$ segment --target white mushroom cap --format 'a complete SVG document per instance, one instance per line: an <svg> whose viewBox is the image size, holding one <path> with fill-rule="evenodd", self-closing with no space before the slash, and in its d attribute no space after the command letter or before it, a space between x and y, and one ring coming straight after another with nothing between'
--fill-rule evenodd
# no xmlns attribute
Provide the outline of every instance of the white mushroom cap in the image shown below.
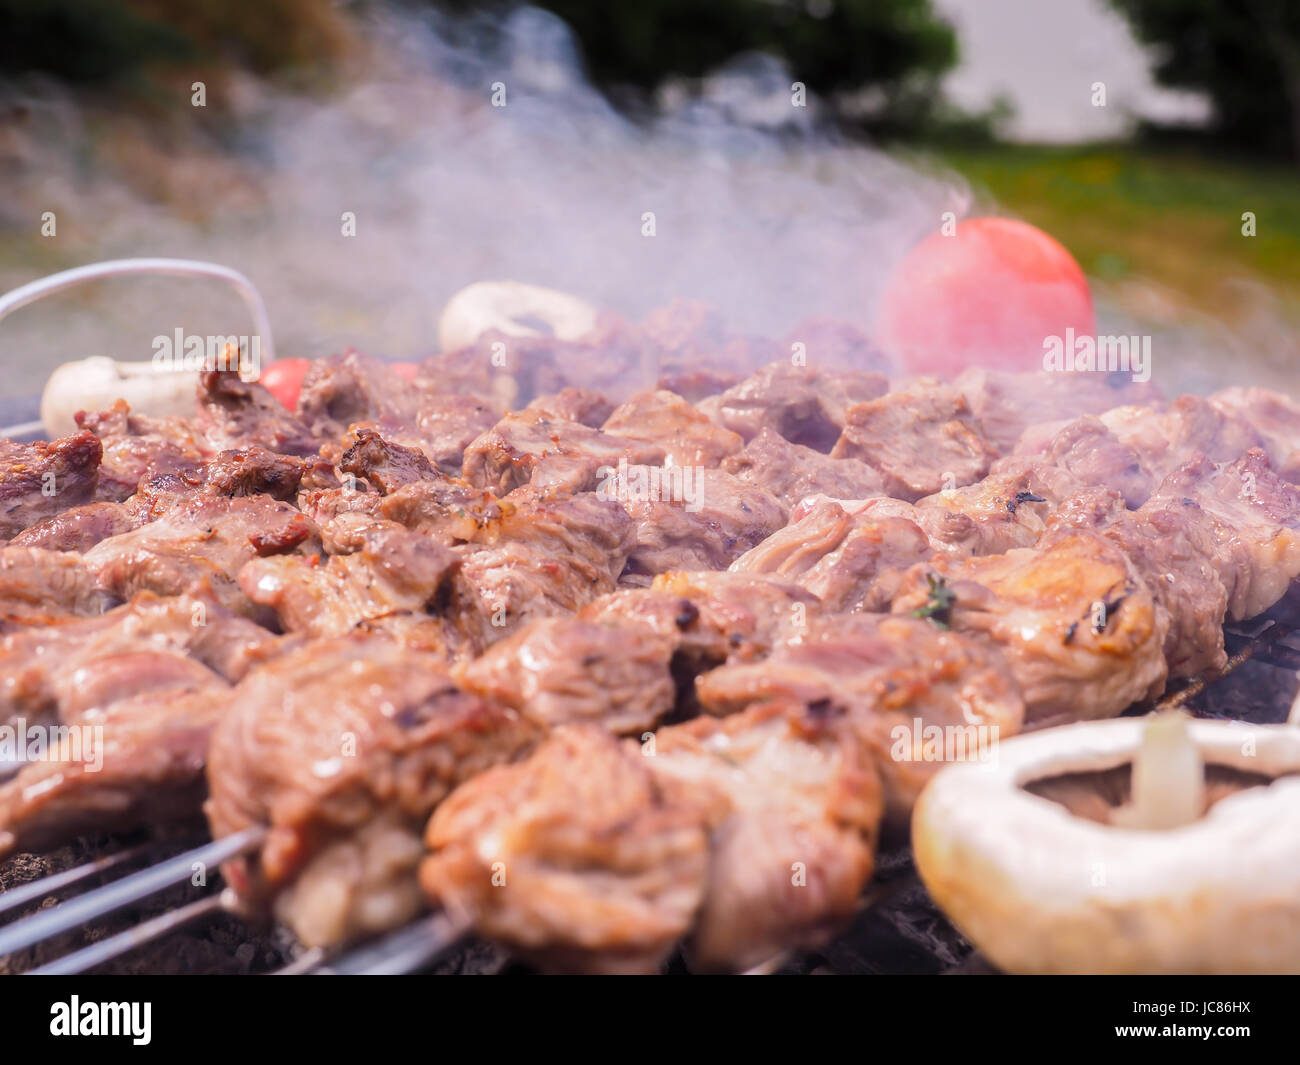
<svg viewBox="0 0 1300 1065"><path fill-rule="evenodd" d="M193 412L199 373L192 370L157 369L149 362L130 363L117 361L104 356L93 356L82 360L62 364L51 374L43 391L41 402L41 420L50 439L76 432L75 414L81 410L93 411L107 409L117 399L125 399L133 412L158 417L175 414L189 414Z"/></svg>
<svg viewBox="0 0 1300 1065"><path fill-rule="evenodd" d="M913 845L918 871L934 899L983 954L1003 970L1020 973L1271 973L1300 971L1300 775L1230 794L1193 822L1158 830L1108 826L1075 815L1062 805L1026 791L1022 785L1058 775L1110 769L1134 761L1149 723L1138 718L1076 724L1016 737L999 744L995 762L955 764L936 775L920 797L913 817ZM1300 772L1300 728L1197 721L1187 726L1187 734L1205 762L1272 777Z"/></svg>
<svg viewBox="0 0 1300 1065"><path fill-rule="evenodd" d="M443 310L438 326L440 349L446 353L471 345L484 333L495 330L507 335L525 337L551 335L563 340L577 339L595 329L598 312L594 306L567 292L514 281L487 281L470 284L453 295ZM542 321L550 328L548 333L529 324L530 320Z"/></svg>

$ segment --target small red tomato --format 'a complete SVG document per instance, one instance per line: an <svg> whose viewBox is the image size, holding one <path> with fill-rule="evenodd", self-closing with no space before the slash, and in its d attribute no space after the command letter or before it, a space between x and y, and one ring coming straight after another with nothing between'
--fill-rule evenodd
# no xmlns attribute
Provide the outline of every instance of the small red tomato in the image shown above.
<svg viewBox="0 0 1300 1065"><path fill-rule="evenodd" d="M418 364L410 362L395 362L389 364L390 368L398 375L408 380L413 380L419 368Z"/></svg>
<svg viewBox="0 0 1300 1065"><path fill-rule="evenodd" d="M1079 264L1061 244L1038 228L1009 218L980 218L958 222L954 234L933 233L906 256L886 285L876 322L876 338L902 369L913 374L935 374L947 380L972 365L1011 370L1041 369L1046 339L1073 327L1076 334L1094 334L1095 318L1087 281Z"/></svg>
<svg viewBox="0 0 1300 1065"><path fill-rule="evenodd" d="M313 360L302 358L285 358L276 360L262 372L259 380L287 410L295 410L297 405L304 377Z"/></svg>

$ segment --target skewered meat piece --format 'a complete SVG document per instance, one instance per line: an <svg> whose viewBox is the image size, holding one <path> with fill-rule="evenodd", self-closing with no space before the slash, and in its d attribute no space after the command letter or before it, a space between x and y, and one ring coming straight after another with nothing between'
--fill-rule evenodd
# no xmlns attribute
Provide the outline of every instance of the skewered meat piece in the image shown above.
<svg viewBox="0 0 1300 1065"><path fill-rule="evenodd" d="M706 893L710 861L707 816L691 788L657 772L635 743L619 741L597 726L574 726L558 730L521 764L495 767L465 783L443 802L430 821L424 838L433 852L420 866L420 884L429 897L455 915L472 918L477 929L550 967L586 972L652 972L689 929Z"/></svg>
<svg viewBox="0 0 1300 1065"><path fill-rule="evenodd" d="M403 648L384 638L354 636L309 643L247 675L213 734L209 754L210 798L205 808L215 837L263 823L271 830L260 852L227 865L227 879L251 909L270 907L306 945L323 945L397 926L421 907L413 870L419 858L418 836L429 813L454 786L491 766L512 760L537 741L536 730L512 711L456 689L435 656Z"/></svg>
<svg viewBox="0 0 1300 1065"><path fill-rule="evenodd" d="M670 391L693 403L697 403L710 396L716 395L737 384L741 379L739 374L728 371L715 369L705 366L681 366L661 367L662 371L656 384L657 389Z"/></svg>
<svg viewBox="0 0 1300 1065"><path fill-rule="evenodd" d="M1224 413L1238 416L1246 421L1262 438L1273 467L1285 478L1293 483L1300 482L1300 404L1287 396L1268 389L1253 387L1232 387L1213 394L1209 397L1212 404Z"/></svg>
<svg viewBox="0 0 1300 1065"><path fill-rule="evenodd" d="M318 446L307 427L298 417L284 408L265 387L256 382L245 382L236 372L212 370L199 373L197 428L209 450L216 451L257 444L277 453L307 457L315 454Z"/></svg>
<svg viewBox="0 0 1300 1065"><path fill-rule="evenodd" d="M383 495L389 495L405 485L425 480L443 480L445 476L437 469L423 451L387 440L374 430L359 426L351 435L352 441L342 454L337 464L339 470L346 474L363 477Z"/></svg>
<svg viewBox="0 0 1300 1065"><path fill-rule="evenodd" d="M458 683L467 690L514 709L530 721L548 730L564 723L597 722L616 734L636 735L653 728L675 705L675 683L671 666L676 640L645 625L608 626L575 617L537 619L452 673Z"/></svg>
<svg viewBox="0 0 1300 1065"><path fill-rule="evenodd" d="M61 552L76 552L86 550L103 540L137 528L139 522L133 510L125 504L110 502L97 502L71 507L28 528L9 541L10 546Z"/></svg>
<svg viewBox="0 0 1300 1065"><path fill-rule="evenodd" d="M897 614L919 613L962 633L978 634L1004 650L1026 703L1026 721L1039 726L1056 719L1078 720L1114 716L1136 701L1156 695L1164 686L1168 670L1162 653L1168 622L1130 560L1113 541L1089 530L1063 529L1047 533L1035 548L1017 549L1004 554L957 560L939 558L913 568L904 578L891 610Z"/></svg>
<svg viewBox="0 0 1300 1065"><path fill-rule="evenodd" d="M715 421L749 441L766 428L790 441L824 453L830 452L846 423L846 411L852 405L884 395L888 389L888 380L880 374L863 371L837 371L792 365L787 361L778 361L767 366L719 395L709 397L698 404L699 409Z"/></svg>
<svg viewBox="0 0 1300 1065"><path fill-rule="evenodd" d="M144 589L160 595L181 594L201 579L209 580L219 600L232 610L255 617L259 610L239 589L235 578L243 565L254 557L292 550L317 536L315 525L291 505L259 495L231 499L199 493L176 504L156 521L98 543L82 556L101 589L125 601Z"/></svg>
<svg viewBox="0 0 1300 1065"><path fill-rule="evenodd" d="M636 542L628 561L629 573L651 575L677 569L721 569L785 524L786 514L780 503L766 490L744 482L720 470L697 467L656 467L621 464L596 491L602 498L618 500L635 523Z"/></svg>
<svg viewBox="0 0 1300 1065"><path fill-rule="evenodd" d="M364 422L409 426L414 424L422 396L414 384L397 374L381 360L350 349L342 354L313 360L303 379L296 410L297 416L316 439L324 441L339 438L353 423Z"/></svg>
<svg viewBox="0 0 1300 1065"><path fill-rule="evenodd" d="M777 646L766 660L750 664L731 664L702 675L695 684L701 705L712 714L733 714L749 706L794 702L829 719L844 714L854 738L876 763L883 781L887 819L894 828L905 828L917 795L930 777L954 757L975 760L987 756L992 745L1021 731L1026 708L1007 663L999 652L980 641L910 617L859 615L819 617L811 621L806 632ZM924 746L934 726L954 742L928 754Z"/></svg>
<svg viewBox="0 0 1300 1065"><path fill-rule="evenodd" d="M1104 487L1120 491L1129 506L1136 508L1146 500L1158 482L1136 449L1114 435L1098 417L1087 415L1065 423L1042 423L1027 430L1009 456L994 464L993 473L1020 470L1030 461L1041 469L1060 471L1064 484L1047 493L1049 500L1057 501L1075 488Z"/></svg>
<svg viewBox="0 0 1300 1065"><path fill-rule="evenodd" d="M134 494L141 482L165 474L194 474L203 461L203 446L187 419L177 417L155 418L132 413L126 401L118 399L107 411L78 413L75 417L79 428L93 432L104 446L96 497L102 500L121 501Z"/></svg>
<svg viewBox="0 0 1300 1065"><path fill-rule="evenodd" d="M1276 474L1263 450L1253 449L1234 462L1218 465L1203 456L1186 463L1165 480L1144 509L1162 508L1175 515L1186 514L1188 522L1208 531L1214 546L1207 554L1227 591L1227 616L1235 621L1258 616L1281 599L1300 572L1300 489Z"/></svg>
<svg viewBox="0 0 1300 1065"><path fill-rule="evenodd" d="M905 391L898 391L848 408L843 432L831 452L832 457L864 460L881 474L887 494L911 502L941 490L970 484L985 476L999 453L984 436L964 397L954 389L941 386L933 379L923 379Z"/></svg>
<svg viewBox="0 0 1300 1065"><path fill-rule="evenodd" d="M1215 462L1232 462L1252 448L1263 447L1264 440L1245 418L1233 411L1222 408L1201 397L1184 394L1163 408L1130 406L1116 408L1103 414L1100 419L1120 441L1133 449L1156 484L1193 457L1201 454Z"/></svg>
<svg viewBox="0 0 1300 1065"><path fill-rule="evenodd" d="M1048 520L1049 528L1074 527L1095 529L1116 543L1127 555L1169 621L1163 651L1171 677L1192 677L1207 671L1220 671L1227 662L1222 627L1227 608L1227 592L1213 562L1218 547L1199 510L1184 505L1170 506L1158 499L1133 512L1126 509L1121 494L1102 488L1092 488L1071 499Z"/></svg>
<svg viewBox="0 0 1300 1065"><path fill-rule="evenodd" d="M530 401L524 409L542 412L551 419L576 422L595 429L600 429L616 407L601 393L578 387L566 387L558 392L539 396ZM492 419L485 431L497 419Z"/></svg>
<svg viewBox="0 0 1300 1065"><path fill-rule="evenodd" d="M331 552L328 556L283 555L250 560L238 573L239 586L254 603L273 608L283 630L315 637L342 636L362 625L401 631L406 642L455 654L445 622L429 615L439 594L444 592L461 558L453 551L397 524L354 513L339 516L321 534Z"/></svg>
<svg viewBox="0 0 1300 1065"><path fill-rule="evenodd" d="M1014 548L1033 546L1043 534L1047 517L1060 498L1057 494L1064 487L1077 488L1070 478L1063 478L1050 468L1043 470L1038 464L1022 463L1019 467L993 473L969 485L945 490L917 501L916 509L923 514L930 510L942 511L953 517L942 527L946 542L972 555L998 554Z"/></svg>
<svg viewBox="0 0 1300 1065"><path fill-rule="evenodd" d="M929 537L917 524L905 518L850 515L836 500L822 499L801 519L776 532L732 563L732 571L769 574L797 583L818 597L827 612L875 611L887 609L905 569L935 554Z"/></svg>
<svg viewBox="0 0 1300 1065"><path fill-rule="evenodd" d="M102 615L51 626L21 629L0 638L0 723L20 715L31 721L64 716L86 699L89 683L82 667L101 661L109 668L114 661L142 651L147 657L135 659L132 667L111 675L121 678L124 695L147 688L148 654L167 654L182 662L193 659L227 681L237 681L255 664L279 654L283 640L254 623L223 608L205 586L192 595L162 598L146 593Z"/></svg>
<svg viewBox="0 0 1300 1065"><path fill-rule="evenodd" d="M0 622L29 625L56 624L75 616L91 616L100 614L113 604L113 599L99 588L79 557L47 550L10 545L0 548Z"/></svg>
<svg viewBox="0 0 1300 1065"><path fill-rule="evenodd" d="M877 471L862 461L851 458L834 459L814 449L790 442L771 429L763 428L739 453L724 460L720 468L745 482L764 488L772 494L790 511L808 496L821 495L844 499L862 499L885 494L883 480Z"/></svg>
<svg viewBox="0 0 1300 1065"><path fill-rule="evenodd" d="M622 458L631 463L660 463L664 457L663 447L642 441L635 441L574 422L557 420L540 410L524 410L507 415L490 430L473 441L464 452L463 475L471 485L492 490L501 496L528 482L562 485L580 491L595 487L600 467L616 467Z"/></svg>
<svg viewBox="0 0 1300 1065"><path fill-rule="evenodd" d="M1001 452L1008 453L1029 427L1043 423L1055 423L1085 415L1099 415L1118 406L1148 404L1160 400L1158 390L1150 383L1134 383L1129 375L1115 375L1034 371L1018 373L971 367L954 380L954 387L964 395L986 438Z"/></svg>
<svg viewBox="0 0 1300 1065"><path fill-rule="evenodd" d="M740 451L743 443L739 435L721 427L681 397L667 391L660 390L635 394L613 411L603 426L604 432L659 446L665 454L665 462L675 466L717 467L724 459Z"/></svg>
<svg viewBox="0 0 1300 1065"><path fill-rule="evenodd" d="M0 540L14 537L25 529L59 513L69 507L89 501L96 491L103 452L102 444L93 433L84 430L56 441L25 444L0 439Z"/></svg>

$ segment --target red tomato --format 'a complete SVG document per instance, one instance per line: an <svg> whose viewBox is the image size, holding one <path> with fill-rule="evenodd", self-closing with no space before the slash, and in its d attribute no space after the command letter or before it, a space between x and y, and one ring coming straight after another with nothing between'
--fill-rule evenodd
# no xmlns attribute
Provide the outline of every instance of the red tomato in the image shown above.
<svg viewBox="0 0 1300 1065"><path fill-rule="evenodd" d="M932 374L948 379L970 365L1012 370L1041 369L1046 337L1063 335L1071 326L1077 334L1094 334L1095 318L1087 282L1081 267L1061 244L1032 225L1010 219L982 218L957 222L955 234L933 233L907 255L889 280L877 318L876 339L906 372Z"/></svg>
<svg viewBox="0 0 1300 1065"><path fill-rule="evenodd" d="M276 360L262 372L259 380L287 410L296 410L303 379L313 360L302 358L285 358Z"/></svg>
<svg viewBox="0 0 1300 1065"><path fill-rule="evenodd" d="M413 380L419 368L418 364L410 362L395 362L389 364L390 368L398 375L408 380Z"/></svg>

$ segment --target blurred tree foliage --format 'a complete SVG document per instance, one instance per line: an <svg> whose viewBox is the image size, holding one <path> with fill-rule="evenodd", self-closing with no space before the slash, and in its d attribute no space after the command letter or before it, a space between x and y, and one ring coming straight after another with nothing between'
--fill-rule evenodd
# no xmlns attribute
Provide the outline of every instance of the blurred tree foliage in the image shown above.
<svg viewBox="0 0 1300 1065"><path fill-rule="evenodd" d="M648 90L670 76L700 77L741 53L764 52L784 60L793 76L814 92L832 99L853 95L867 104L851 109L871 126L915 126L938 102L938 79L958 61L957 39L952 27L937 17L929 0L628 0L613 3L588 0L533 0L534 5L556 13L572 28L594 83L606 89L629 87ZM511 5L473 0L430 0L433 6L461 13Z"/></svg>
<svg viewBox="0 0 1300 1065"><path fill-rule="evenodd" d="M1244 148L1300 160L1300 1L1288 0L1110 0L1128 18L1140 40L1157 47L1156 77L1165 85L1206 90L1216 107L1216 133L1224 140Z"/></svg>

